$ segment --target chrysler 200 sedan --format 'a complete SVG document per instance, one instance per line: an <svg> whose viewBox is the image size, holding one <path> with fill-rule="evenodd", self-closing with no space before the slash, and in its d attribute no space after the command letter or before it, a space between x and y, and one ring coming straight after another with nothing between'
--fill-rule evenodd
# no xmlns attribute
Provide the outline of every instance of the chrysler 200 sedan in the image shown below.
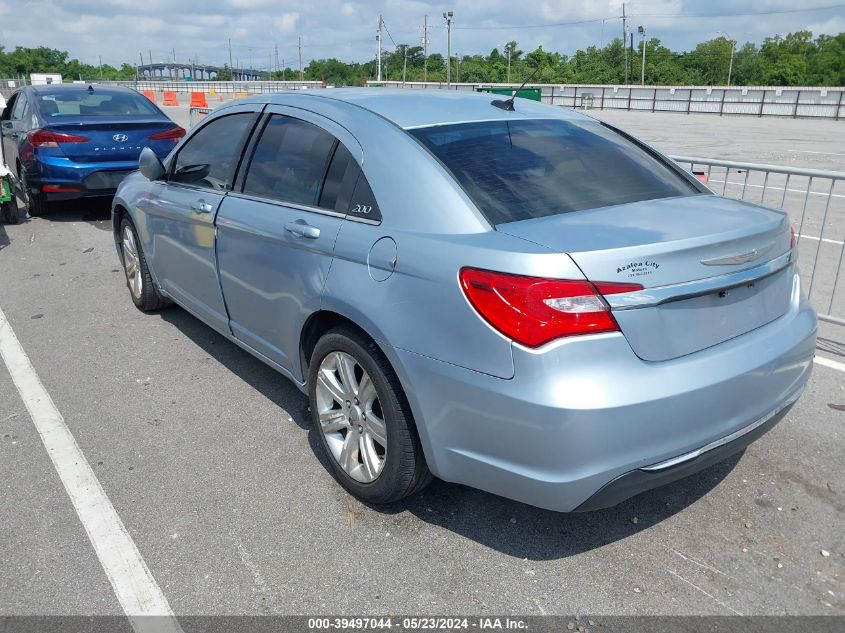
<svg viewBox="0 0 845 633"><path fill-rule="evenodd" d="M351 89L251 97L219 108L188 134L163 162L145 149L137 172L122 182L113 204L114 236L132 300L144 312L174 302L293 381L308 395L314 430L340 484L358 498L374 503L392 502L420 490L434 475L552 510L596 510L697 471L742 449L782 419L809 380L817 321L801 290L795 263L795 239L785 213L716 196L666 157L619 130L570 110L523 100L492 100L489 94Z"/></svg>

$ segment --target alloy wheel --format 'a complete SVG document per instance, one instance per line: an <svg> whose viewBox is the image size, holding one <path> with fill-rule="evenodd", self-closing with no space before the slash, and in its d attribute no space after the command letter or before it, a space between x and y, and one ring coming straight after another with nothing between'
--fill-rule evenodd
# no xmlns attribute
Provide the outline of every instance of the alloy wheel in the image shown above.
<svg viewBox="0 0 845 633"><path fill-rule="evenodd" d="M125 272L130 291L135 299L140 299L143 290L139 256L134 234L128 225L124 227L123 233L122 248Z"/></svg>
<svg viewBox="0 0 845 633"><path fill-rule="evenodd" d="M387 452L387 430L378 394L371 378L352 355L336 350L328 355L322 361L317 374L316 397L320 426L332 457L351 478L361 483L370 483L377 478L383 469Z"/></svg>

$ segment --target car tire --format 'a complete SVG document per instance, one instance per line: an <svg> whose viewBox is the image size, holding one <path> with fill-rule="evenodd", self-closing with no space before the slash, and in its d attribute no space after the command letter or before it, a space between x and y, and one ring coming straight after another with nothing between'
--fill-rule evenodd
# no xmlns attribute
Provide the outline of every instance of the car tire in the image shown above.
<svg viewBox="0 0 845 633"><path fill-rule="evenodd" d="M5 222L9 224L18 224L21 219L16 197L13 191L10 201L2 203L2 217Z"/></svg>
<svg viewBox="0 0 845 633"><path fill-rule="evenodd" d="M316 344L309 367L308 390L312 423L336 479L351 494L365 502L376 504L390 503L415 494L431 482L432 476L427 466L410 408L398 378L384 355L374 341L352 327L341 326L326 333ZM380 467L374 468L373 464L380 461Z"/></svg>
<svg viewBox="0 0 845 633"><path fill-rule="evenodd" d="M134 225L129 218L125 217L122 221L120 227L120 252L130 296L135 306L143 312L151 312L165 307L169 303L160 294L151 277L141 243Z"/></svg>
<svg viewBox="0 0 845 633"><path fill-rule="evenodd" d="M29 185L26 178L25 171L19 169L21 190L25 208L30 217L37 217L44 216L48 211L48 202L43 193L33 191Z"/></svg>

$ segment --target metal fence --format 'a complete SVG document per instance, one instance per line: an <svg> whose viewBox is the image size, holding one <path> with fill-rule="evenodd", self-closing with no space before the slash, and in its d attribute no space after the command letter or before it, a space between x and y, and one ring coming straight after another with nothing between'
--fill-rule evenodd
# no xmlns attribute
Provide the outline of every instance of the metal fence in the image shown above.
<svg viewBox="0 0 845 633"><path fill-rule="evenodd" d="M683 156L671 156L673 160L684 166L689 166L690 171L703 181L717 194L784 210L788 213L799 240L798 262L802 277L802 283L821 320L845 326L845 275L842 264L845 256L845 173Z"/></svg>
<svg viewBox="0 0 845 633"><path fill-rule="evenodd" d="M657 112L706 113L721 115L771 116L793 118L806 118L845 119L845 87L723 86L671 86L528 84L528 87L539 89L544 103L575 108L630 110ZM432 82L370 81L367 85L411 89L447 89L446 82ZM481 88L517 89L517 84L465 83L452 83L449 89L471 91Z"/></svg>
<svg viewBox="0 0 845 633"><path fill-rule="evenodd" d="M189 112L189 126L192 127L199 121L212 111L212 108L190 107Z"/></svg>

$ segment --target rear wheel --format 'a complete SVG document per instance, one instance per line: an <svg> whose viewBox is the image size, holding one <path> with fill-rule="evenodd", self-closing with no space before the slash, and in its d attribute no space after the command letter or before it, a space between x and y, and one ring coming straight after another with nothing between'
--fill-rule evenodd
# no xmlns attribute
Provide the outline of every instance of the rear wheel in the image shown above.
<svg viewBox="0 0 845 633"><path fill-rule="evenodd" d="M129 218L124 218L121 223L121 252L127 283L131 298L136 307L145 312L154 311L167 305L166 300L161 296L153 283L140 241L133 225Z"/></svg>
<svg viewBox="0 0 845 633"><path fill-rule="evenodd" d="M9 224L18 224L20 220L19 209L16 197L12 191L12 193L10 201L1 204L2 208L2 217L5 222Z"/></svg>
<svg viewBox="0 0 845 633"><path fill-rule="evenodd" d="M37 217L45 215L48 211L48 203L46 197L43 193L34 191L32 189L27 181L26 175L24 169L19 169L21 192L26 210L31 217Z"/></svg>
<svg viewBox="0 0 845 633"><path fill-rule="evenodd" d="M399 500L419 491L431 481L432 477L426 464L411 412L398 379L381 351L372 340L351 327L341 327L330 331L319 340L312 355L309 374L309 396L313 426L331 464L334 476L347 491L366 502L385 503Z"/></svg>

